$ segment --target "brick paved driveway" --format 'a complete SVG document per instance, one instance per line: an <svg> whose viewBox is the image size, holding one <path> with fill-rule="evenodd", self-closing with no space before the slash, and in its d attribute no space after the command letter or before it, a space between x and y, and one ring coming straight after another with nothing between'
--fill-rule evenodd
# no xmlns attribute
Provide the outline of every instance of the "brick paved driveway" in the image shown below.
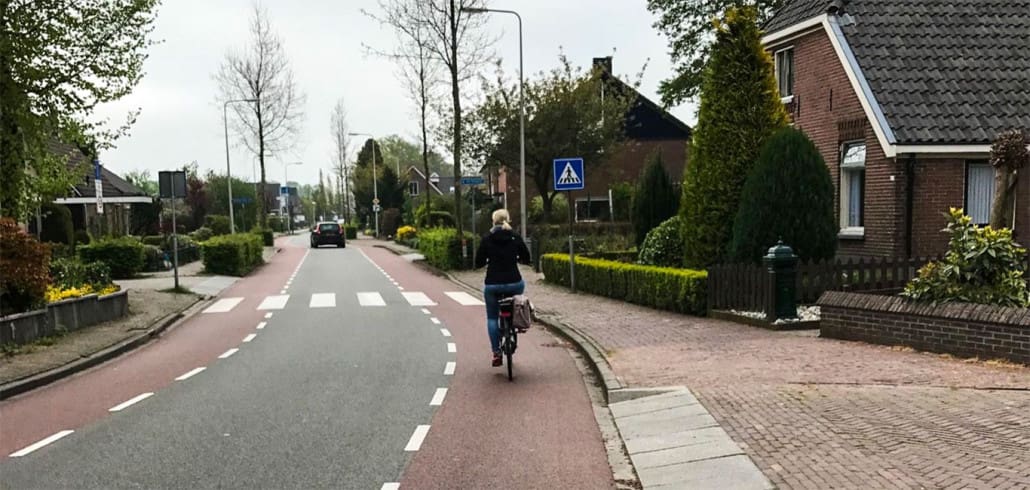
<svg viewBox="0 0 1030 490"><path fill-rule="evenodd" d="M556 314L604 346L614 371L629 386L687 385L763 471L779 488L1030 488L1030 368L956 359L880 346L818 338L816 332L773 332L728 322L671 314L545 285L530 271L524 271L529 293L538 309ZM482 281L482 273L461 273L460 278L473 285Z"/></svg>

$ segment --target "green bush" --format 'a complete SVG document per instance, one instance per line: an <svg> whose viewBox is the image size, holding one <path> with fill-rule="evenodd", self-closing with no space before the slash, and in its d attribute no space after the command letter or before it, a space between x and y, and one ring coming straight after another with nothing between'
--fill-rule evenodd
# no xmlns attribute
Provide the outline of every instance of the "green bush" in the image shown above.
<svg viewBox="0 0 1030 490"><path fill-rule="evenodd" d="M461 241L458 237L457 230L453 228L429 228L419 232L417 245L419 250L429 264L443 270L450 270L468 267L471 262L471 257L474 247L478 246L478 238L468 232L464 233L467 244L467 258L463 259Z"/></svg>
<svg viewBox="0 0 1030 490"><path fill-rule="evenodd" d="M541 224L545 223L552 224L559 224L568 222L569 206L566 197L562 194L557 194L552 201L551 216L545 220L544 214L543 199L539 196L534 197L530 200L527 212L527 218L530 223L537 224Z"/></svg>
<svg viewBox="0 0 1030 490"><path fill-rule="evenodd" d="M839 225L834 204L834 187L828 168L814 143L800 130L788 126L774 134L763 148L744 186L735 222L729 256L736 261L760 263L762 256L781 239L794 250L801 260L814 261L831 259L835 256L838 239Z"/></svg>
<svg viewBox="0 0 1030 490"><path fill-rule="evenodd" d="M207 240L211 238L216 235L212 229L205 226L206 227L201 227L194 231L189 234L190 238L197 242L202 242ZM207 217L211 219L211 216Z"/></svg>
<svg viewBox="0 0 1030 490"><path fill-rule="evenodd" d="M762 44L754 6L728 8L723 21L718 23L702 80L698 118L689 152L690 158L684 177L680 213L684 218L684 263L691 267L701 268L722 260L728 252L733 233L733 221L737 214L742 188L760 150L771 135L789 122L778 93L771 56Z"/></svg>
<svg viewBox="0 0 1030 490"><path fill-rule="evenodd" d="M164 269L164 252L160 247L151 245L144 245L144 271L151 272L159 271Z"/></svg>
<svg viewBox="0 0 1030 490"><path fill-rule="evenodd" d="M263 262L262 254L263 249L261 236L253 233L216 236L201 244L202 253L205 270L210 273L237 276L243 276L250 272L255 267Z"/></svg>
<svg viewBox="0 0 1030 490"><path fill-rule="evenodd" d="M53 203L47 203L42 206L43 221L40 236L42 241L50 243L73 245L75 238L72 220L71 212L67 206Z"/></svg>
<svg viewBox="0 0 1030 490"><path fill-rule="evenodd" d="M358 227L354 225L345 225L344 228L345 235L345 239L357 239Z"/></svg>
<svg viewBox="0 0 1030 490"><path fill-rule="evenodd" d="M453 215L449 212L446 211L432 210L427 217L424 213L420 216L416 213L416 218L418 221L418 228L443 227L455 227L455 221Z"/></svg>
<svg viewBox="0 0 1030 490"><path fill-rule="evenodd" d="M166 243L166 237L163 235L151 235L147 236L143 236L141 240L144 245L151 245L159 247L164 247Z"/></svg>
<svg viewBox="0 0 1030 490"><path fill-rule="evenodd" d="M589 293L659 309L696 315L705 315L707 306L707 271L658 267L587 258L576 256L576 289ZM542 257L541 265L547 282L568 287L570 283L569 256L561 254L547 254Z"/></svg>
<svg viewBox="0 0 1030 490"><path fill-rule="evenodd" d="M27 311L44 303L49 277L50 251L48 245L39 242L34 238L22 232L16 222L9 218L0 218L0 315Z"/></svg>
<svg viewBox="0 0 1030 490"><path fill-rule="evenodd" d="M267 226L275 232L279 232L281 233L286 231L286 221L281 217L277 215L268 216L267 222Z"/></svg>
<svg viewBox="0 0 1030 490"><path fill-rule="evenodd" d="M390 208L384 210L381 215L381 224L380 231L382 235L390 237L396 235L397 230L401 223L401 211L396 208Z"/></svg>
<svg viewBox="0 0 1030 490"><path fill-rule="evenodd" d="M87 245L91 243L91 237L89 233L85 230L76 230L74 235L75 237L75 245Z"/></svg>
<svg viewBox="0 0 1030 490"><path fill-rule="evenodd" d="M229 217L221 215L207 215L205 218L204 227L209 228L214 235L225 235L230 233L231 229Z"/></svg>
<svg viewBox="0 0 1030 490"><path fill-rule="evenodd" d="M639 252L638 261L642 264L663 267L682 267L683 255L682 224L682 218L678 216L673 216L648 232Z"/></svg>
<svg viewBox="0 0 1030 490"><path fill-rule="evenodd" d="M53 260L50 265L50 277L53 284L63 289L76 288L86 285L91 285L96 291L112 284L110 269L104 262L96 262L84 263L76 258L64 258Z"/></svg>
<svg viewBox="0 0 1030 490"><path fill-rule="evenodd" d="M989 226L980 228L972 224L972 220L959 209L952 208L950 213L947 231L951 235L948 252L942 261L930 263L920 269L918 276L907 285L902 295L913 300L939 303L962 302L1026 308L1030 307L1030 289L1025 278L1027 250L1013 242L1011 230L1005 229L995 230Z"/></svg>
<svg viewBox="0 0 1030 490"><path fill-rule="evenodd" d="M256 227L251 230L251 233L257 235L261 240L264 246L274 246L274 232L270 229L267 228L263 229L259 227Z"/></svg>
<svg viewBox="0 0 1030 490"><path fill-rule="evenodd" d="M677 213L679 204L679 199L664 167L660 150L649 157L649 162L643 171L634 195L636 196L632 204L633 223L637 247L641 246L649 232Z"/></svg>
<svg viewBox="0 0 1030 490"><path fill-rule="evenodd" d="M90 244L78 247L78 253L83 262L93 262L97 261L105 263L111 270L112 277L119 279L130 278L139 272L143 270L145 264L144 245L138 240L128 237L107 238L96 241Z"/></svg>

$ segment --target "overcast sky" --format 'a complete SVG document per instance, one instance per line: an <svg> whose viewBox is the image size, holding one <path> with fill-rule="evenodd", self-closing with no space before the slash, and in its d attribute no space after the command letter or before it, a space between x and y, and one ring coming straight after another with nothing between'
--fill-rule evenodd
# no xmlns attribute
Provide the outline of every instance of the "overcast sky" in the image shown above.
<svg viewBox="0 0 1030 490"><path fill-rule="evenodd" d="M202 170L226 171L221 106L215 102L217 87L212 78L229 48L245 45L251 0L165 0L159 9L154 38L162 42L150 48L145 77L130 96L102 108L101 115L120 122L129 109L143 110L129 137L118 140L117 147L102 154L103 163L118 174L137 169L148 169L155 178L158 170L170 170L196 159ZM366 55L361 43L389 49L395 42L394 34L363 15L360 9L377 10L375 0L264 0L272 24L283 40L300 88L307 96L303 129L292 152L266 159L269 181L283 179L283 161L303 161L304 165L290 167L290 181L316 183L319 169L329 169L332 144L329 131L330 111L338 98L345 98L351 130L379 135L399 134L413 140L419 129L412 105L396 76L392 62ZM666 40L651 27L654 18L646 9L644 0L493 0L491 7L517 9L523 18L526 76L556 67L560 48L575 65L588 66L593 57L613 55L616 75L635 75L649 59L640 91L656 102L658 82L671 74ZM518 34L514 17L494 14L486 26L500 37L495 49L511 76L518 73ZM238 144L230 150L233 174L249 180L256 159ZM697 108L689 104L671 109L673 114L692 126ZM439 148L446 142L433 142Z"/></svg>

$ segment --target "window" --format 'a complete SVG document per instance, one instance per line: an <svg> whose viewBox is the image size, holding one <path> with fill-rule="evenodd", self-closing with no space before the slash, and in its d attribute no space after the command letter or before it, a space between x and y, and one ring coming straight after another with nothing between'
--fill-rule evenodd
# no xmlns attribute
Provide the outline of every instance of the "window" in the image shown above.
<svg viewBox="0 0 1030 490"><path fill-rule="evenodd" d="M610 221L610 209L608 199L584 198L577 198L576 201L575 213L576 221Z"/></svg>
<svg viewBox="0 0 1030 490"><path fill-rule="evenodd" d="M864 231L864 192L866 147L865 143L848 143L843 145L840 169L841 183L840 187L841 205L840 221L841 233L845 235L862 235Z"/></svg>
<svg viewBox="0 0 1030 490"><path fill-rule="evenodd" d="M789 99L793 97L794 93L794 69L793 48L788 48L775 53L775 66L779 92L782 99Z"/></svg>
<svg viewBox="0 0 1030 490"><path fill-rule="evenodd" d="M415 196L419 195L419 183L417 180L413 180L409 182L409 193L411 196Z"/></svg>
<svg viewBox="0 0 1030 490"><path fill-rule="evenodd" d="M991 210L995 192L995 172L993 167L984 161L967 162L967 172L965 196L965 211L976 225L985 225L989 223Z"/></svg>

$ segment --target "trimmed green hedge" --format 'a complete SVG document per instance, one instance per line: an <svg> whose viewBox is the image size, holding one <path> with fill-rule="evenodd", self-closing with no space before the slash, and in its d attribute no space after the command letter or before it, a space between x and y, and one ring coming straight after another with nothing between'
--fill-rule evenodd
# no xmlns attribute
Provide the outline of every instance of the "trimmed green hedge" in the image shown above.
<svg viewBox="0 0 1030 490"><path fill-rule="evenodd" d="M107 238L95 241L88 245L79 246L77 250L79 256L83 262L103 262L110 268L111 276L116 279L131 278L144 269L145 263L145 256L144 245L136 239L129 237Z"/></svg>
<svg viewBox="0 0 1030 490"><path fill-rule="evenodd" d="M345 235L345 239L357 239L358 227L351 225L344 226Z"/></svg>
<svg viewBox="0 0 1030 490"><path fill-rule="evenodd" d="M707 306L707 272L694 270L656 267L586 258L576 256L576 288L585 292L654 308L688 314L705 315ZM542 257L541 264L547 282L568 287L570 283L569 272L569 256L564 254L547 254Z"/></svg>
<svg viewBox="0 0 1030 490"><path fill-rule="evenodd" d="M260 238L264 246L274 246L274 233L272 229L268 228L263 229L259 227L254 227L251 231L252 234L254 234Z"/></svg>
<svg viewBox="0 0 1030 490"><path fill-rule="evenodd" d="M215 274L239 276L244 276L264 261L262 255L263 249L261 236L257 234L238 234L217 236L201 244L203 261L206 271Z"/></svg>
<svg viewBox="0 0 1030 490"><path fill-rule="evenodd" d="M474 249L478 244L479 240L470 233L466 232L465 237L467 241L467 256L463 261L461 241L458 237L457 230L453 228L429 228L419 232L418 241L418 249L425 257L428 264L443 270L450 270L468 267L471 263L471 257Z"/></svg>

